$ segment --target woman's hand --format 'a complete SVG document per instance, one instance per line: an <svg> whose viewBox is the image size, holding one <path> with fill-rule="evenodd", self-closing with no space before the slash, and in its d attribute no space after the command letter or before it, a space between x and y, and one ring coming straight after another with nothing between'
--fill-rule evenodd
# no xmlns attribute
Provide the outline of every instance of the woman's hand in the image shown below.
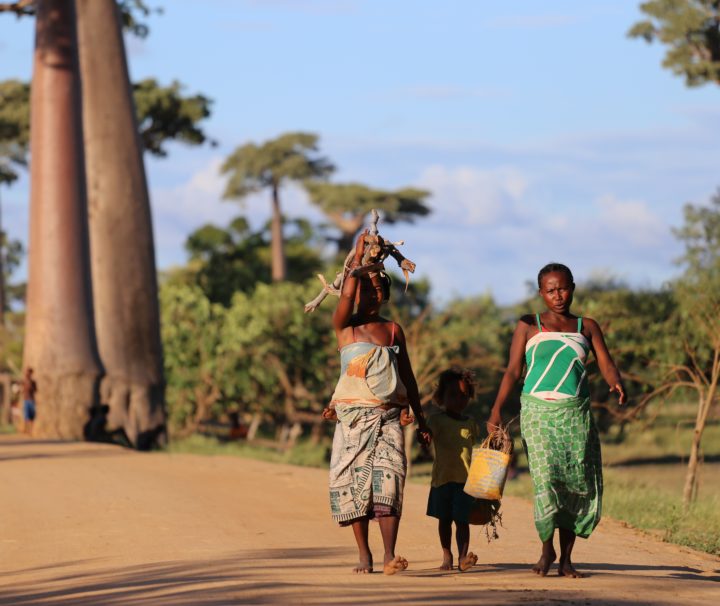
<svg viewBox="0 0 720 606"><path fill-rule="evenodd" d="M623 406L626 402L626 396L624 388L622 384L618 382L610 386L610 393L614 392L618 394L618 405Z"/></svg>
<svg viewBox="0 0 720 606"><path fill-rule="evenodd" d="M361 264L365 253L365 248L366 244L365 239L369 232L366 228L359 236L356 243L354 259L355 263Z"/></svg>
<svg viewBox="0 0 720 606"><path fill-rule="evenodd" d="M486 428L488 435L497 429L501 425L502 421L500 412L493 409L488 420L486 424Z"/></svg>
<svg viewBox="0 0 720 606"><path fill-rule="evenodd" d="M336 421L337 419L337 415L335 410L328 407L327 407L323 409L322 413L322 417L324 420L331 421Z"/></svg>
<svg viewBox="0 0 720 606"><path fill-rule="evenodd" d="M406 426L412 424L415 420L415 418L410 411L406 408L402 408L400 414L400 422L401 426Z"/></svg>

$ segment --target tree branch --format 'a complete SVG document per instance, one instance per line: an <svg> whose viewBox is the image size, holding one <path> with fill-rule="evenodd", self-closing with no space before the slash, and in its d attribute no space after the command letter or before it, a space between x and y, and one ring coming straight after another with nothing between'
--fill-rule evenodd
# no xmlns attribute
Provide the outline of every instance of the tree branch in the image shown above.
<svg viewBox="0 0 720 606"><path fill-rule="evenodd" d="M19 0L15 2L10 2L0 3L0 12L14 12L18 17L25 16L34 15L34 0Z"/></svg>

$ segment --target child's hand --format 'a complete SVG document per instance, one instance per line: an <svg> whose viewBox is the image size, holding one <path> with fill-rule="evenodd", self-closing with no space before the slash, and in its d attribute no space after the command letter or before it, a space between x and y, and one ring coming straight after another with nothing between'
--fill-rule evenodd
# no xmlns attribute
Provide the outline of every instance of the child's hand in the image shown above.
<svg viewBox="0 0 720 606"><path fill-rule="evenodd" d="M337 415L335 410L327 407L323 409L322 413L322 417L324 420L331 421L336 421L337 419Z"/></svg>
<svg viewBox="0 0 720 606"><path fill-rule="evenodd" d="M416 432L417 439L421 446L425 447L429 446L432 440L432 433L430 429L427 425L424 419L419 420L419 426Z"/></svg>
<svg viewBox="0 0 720 606"><path fill-rule="evenodd" d="M410 412L407 408L402 408L400 414L400 422L401 426L406 426L412 424L415 420L415 418Z"/></svg>

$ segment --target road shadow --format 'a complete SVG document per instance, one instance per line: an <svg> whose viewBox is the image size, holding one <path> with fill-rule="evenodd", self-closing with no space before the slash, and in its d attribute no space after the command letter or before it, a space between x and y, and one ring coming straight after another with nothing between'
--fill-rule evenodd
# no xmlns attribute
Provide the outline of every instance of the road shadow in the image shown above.
<svg viewBox="0 0 720 606"><path fill-rule="evenodd" d="M462 574L463 586L438 580L437 590L416 584L410 571L389 579L378 573L354 577L339 563L352 561L354 549L318 547L244 551L224 557L204 560L166 561L119 567L99 567L97 562L64 562L36 569L7 571L0 593L0 605L20 606L34 604L57 606L127 606L141 604L184 606L215 606L230 604L306 604L312 606L334 604L387 604L390 600L410 604L452 604L467 605L481 603L514 606L531 604L542 605L625 606L638 602L590 595L581 583L570 590L566 587L560 592L555 584L545 589L516 588L505 590L486 588L482 579L500 570L527 569L527 564L499 564L479 575L471 571ZM666 580L671 577L667 573L692 574L695 569L680 566L676 567L625 566L610 564L588 564L587 570L613 571L634 570L662 571ZM12 576L36 572L32 581L7 583ZM667 606L668 601L649 599L642 604ZM416 576L449 576L429 574L432 570L420 570ZM397 583L397 589L388 593L388 583ZM279 568L289 571L285 582ZM475 576L478 583L465 582Z"/></svg>
<svg viewBox="0 0 720 606"><path fill-rule="evenodd" d="M42 459L71 458L89 458L115 456L128 452L126 448L113 444L105 444L101 446L93 447L92 443L86 442L24 438L0 440L0 461ZM83 445L78 449L68 449L68 446Z"/></svg>
<svg viewBox="0 0 720 606"><path fill-rule="evenodd" d="M612 573L621 574L625 572L642 572L644 577L655 577L659 579L678 579L716 582L720 582L720 576L708 575L701 569L685 566L621 564L605 563L574 563L574 566L588 578L595 574ZM494 564L490 563L482 566L497 570L530 570L533 565L529 563L502 563ZM557 562L552 567L548 576L557 576ZM483 571L474 568L469 572L473 573ZM716 573L720 571L712 571Z"/></svg>

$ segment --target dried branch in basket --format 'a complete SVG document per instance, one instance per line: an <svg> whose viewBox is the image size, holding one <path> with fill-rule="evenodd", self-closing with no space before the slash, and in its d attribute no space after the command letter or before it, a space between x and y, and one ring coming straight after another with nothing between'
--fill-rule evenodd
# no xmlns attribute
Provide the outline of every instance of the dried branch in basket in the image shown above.
<svg viewBox="0 0 720 606"><path fill-rule="evenodd" d="M346 276L352 271L351 276L356 277L368 274L381 272L385 270L384 262L389 256L393 257L404 274L406 282L406 291L409 284L409 274L414 272L417 264L405 258L396 248L404 243L404 241L392 243L382 238L378 232L377 225L379 218L378 212L373 208L371 215L370 227L365 237L366 246L361 266L351 270L350 266L355 251L350 251L345 259L342 271L338 272L332 283L328 283L324 276L318 273L318 278L321 282L323 287L316 297L304 306L305 313L312 313L329 294L339 296Z"/></svg>
<svg viewBox="0 0 720 606"><path fill-rule="evenodd" d="M499 451L508 454L512 454L513 450L513 441L507 429L508 425L499 425L485 438L480 447Z"/></svg>

